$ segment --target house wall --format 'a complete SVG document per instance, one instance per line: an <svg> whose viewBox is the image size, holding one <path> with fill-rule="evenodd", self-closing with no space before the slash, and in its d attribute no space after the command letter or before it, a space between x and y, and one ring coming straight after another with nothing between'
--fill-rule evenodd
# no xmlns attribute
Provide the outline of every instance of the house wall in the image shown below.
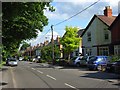
<svg viewBox="0 0 120 90"><path fill-rule="evenodd" d="M120 42L120 17L118 21L116 21L116 22L112 28L111 30L112 36L112 43L115 43Z"/></svg>
<svg viewBox="0 0 120 90"><path fill-rule="evenodd" d="M110 44L111 42L111 33L108 29L108 26L106 25L100 20L96 17L95 18L89 27L86 31L82 38L82 43L83 43L82 47L83 45L84 55L88 54L87 53L86 49L90 49L91 51L91 55L98 55L98 52L97 49L98 51L97 47L94 47L98 45ZM104 35L105 32L108 32L109 35L109 39L107 40L105 40ZM87 34L89 32L91 32L91 41L88 41Z"/></svg>
<svg viewBox="0 0 120 90"><path fill-rule="evenodd" d="M120 15L115 19L117 19L115 23L114 21L114 23L110 31L111 31L112 37L111 35L112 39L112 43L114 46L114 53L112 54L116 55L120 55Z"/></svg>
<svg viewBox="0 0 120 90"><path fill-rule="evenodd" d="M80 36L80 42L78 52L82 54L82 38Z"/></svg>
<svg viewBox="0 0 120 90"><path fill-rule="evenodd" d="M102 21L97 18L95 19L96 27L95 31L96 30L95 32L97 33L95 33L96 35L96 40L94 44L95 45L99 45L110 44L111 42L111 33L108 29L108 26L103 23ZM106 33L108 33L109 37L108 35L109 39L107 40L105 40L105 36L103 35Z"/></svg>

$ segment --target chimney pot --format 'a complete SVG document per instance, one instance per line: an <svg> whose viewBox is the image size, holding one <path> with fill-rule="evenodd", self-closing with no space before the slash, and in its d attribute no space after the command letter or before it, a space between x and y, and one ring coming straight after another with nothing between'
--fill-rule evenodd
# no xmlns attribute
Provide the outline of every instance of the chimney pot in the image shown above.
<svg viewBox="0 0 120 90"><path fill-rule="evenodd" d="M104 15L108 17L111 17L112 15L112 9L110 9L110 6L106 6L104 11Z"/></svg>

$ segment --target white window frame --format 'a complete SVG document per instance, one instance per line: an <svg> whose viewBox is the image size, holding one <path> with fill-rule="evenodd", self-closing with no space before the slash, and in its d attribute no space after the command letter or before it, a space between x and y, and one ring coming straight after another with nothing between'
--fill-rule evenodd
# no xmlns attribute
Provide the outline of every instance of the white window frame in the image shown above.
<svg viewBox="0 0 120 90"><path fill-rule="evenodd" d="M99 47L99 55L104 55L108 56L109 54L109 47Z"/></svg>

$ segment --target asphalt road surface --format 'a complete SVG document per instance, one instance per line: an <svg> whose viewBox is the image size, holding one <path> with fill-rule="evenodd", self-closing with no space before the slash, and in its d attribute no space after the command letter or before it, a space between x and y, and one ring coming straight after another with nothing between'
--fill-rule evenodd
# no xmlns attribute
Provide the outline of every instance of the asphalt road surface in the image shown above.
<svg viewBox="0 0 120 90"><path fill-rule="evenodd" d="M4 66L1 72L2 72L2 80L1 84L2 88L52 88L50 89L59 88L70 88L75 90L79 90L81 88L117 88L119 87L119 83L117 79L118 78L117 75L111 74L95 71L89 71L83 68L84 69L78 68L79 69L73 68L61 68L59 69L54 67L54 68L48 65L38 64L40 63L34 63L22 61L20 61L19 63L18 61L18 66L14 67L8 66ZM111 81L113 80L114 82Z"/></svg>

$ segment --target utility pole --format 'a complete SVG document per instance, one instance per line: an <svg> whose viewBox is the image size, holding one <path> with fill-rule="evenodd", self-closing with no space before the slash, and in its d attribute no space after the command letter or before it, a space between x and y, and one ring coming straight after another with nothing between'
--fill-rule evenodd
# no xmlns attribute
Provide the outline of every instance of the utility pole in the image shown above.
<svg viewBox="0 0 120 90"><path fill-rule="evenodd" d="M52 44L52 63L54 66L54 45L53 32L53 25L51 25L52 36L51 40Z"/></svg>

